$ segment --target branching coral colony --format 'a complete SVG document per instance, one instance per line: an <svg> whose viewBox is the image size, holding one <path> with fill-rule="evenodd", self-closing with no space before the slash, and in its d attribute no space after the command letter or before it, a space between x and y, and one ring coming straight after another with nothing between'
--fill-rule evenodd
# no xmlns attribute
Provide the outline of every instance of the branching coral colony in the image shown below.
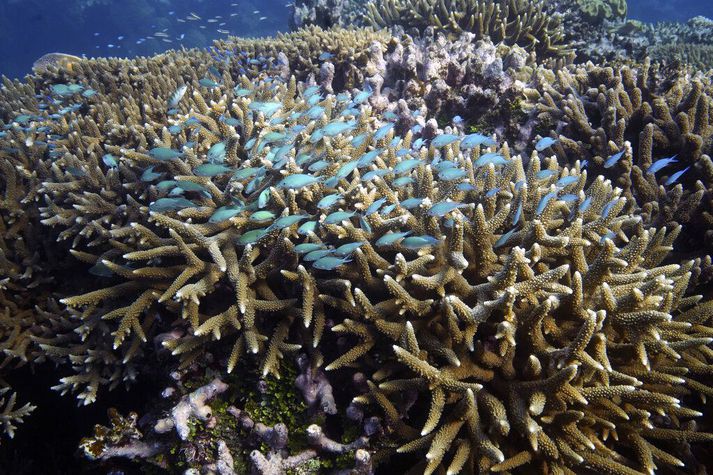
<svg viewBox="0 0 713 475"><path fill-rule="evenodd" d="M411 44L370 30L327 31L313 28L268 42L224 41L211 51L187 51L131 60L84 60L49 66L23 83L6 80L1 91L0 170L0 303L0 371L47 359L69 368L55 389L75 393L85 405L99 399L101 388L132 382L157 352L149 340L176 356L164 407L140 431L138 415L110 413L112 428L100 427L81 446L90 458L130 457L176 470L168 454L178 446L189 468L226 474L253 471L269 474L300 468L317 472L348 467L352 474L373 473L394 454L413 453L417 473L586 473L631 474L699 468L698 447L713 440L704 412L713 364L713 304L688 290L706 263L703 257L680 262L671 251L687 220L657 207L672 195L663 188L673 172L642 179L662 153L680 153L704 180L690 195L674 189L690 205L701 203L711 185L709 81L657 86L647 69L572 68L555 72L533 66L532 88L502 86L532 104L536 129L546 138L528 153L516 154L506 140L453 128L442 129L401 100L396 107L378 88L352 89L390 71L381 48ZM0 378L0 424L7 435L33 409ZM503 63L493 44L479 44L491 64ZM345 62L364 64L367 76L347 66L335 77L334 68ZM341 419L341 432L324 422L327 414ZM369 41L369 52L348 45L354 41ZM302 404L299 411L285 410L285 400Z"/></svg>

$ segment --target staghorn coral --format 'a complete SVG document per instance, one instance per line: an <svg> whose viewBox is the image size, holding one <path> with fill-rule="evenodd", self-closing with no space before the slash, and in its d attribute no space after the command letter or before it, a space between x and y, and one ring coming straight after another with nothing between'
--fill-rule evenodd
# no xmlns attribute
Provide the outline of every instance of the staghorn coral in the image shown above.
<svg viewBox="0 0 713 475"><path fill-rule="evenodd" d="M408 31L414 29L422 31L429 27L458 34L465 31L474 33L479 40L488 37L495 43L504 42L509 45L519 45L529 50L536 51L539 57L566 56L571 52L562 42L564 34L557 15L546 15L543 3L523 0L476 1L472 0L421 1L407 0L389 0L382 2L368 2L368 20L371 25L382 27L400 26Z"/></svg>
<svg viewBox="0 0 713 475"><path fill-rule="evenodd" d="M608 175L641 208L644 220L657 227L683 224L686 247L692 242L711 242L710 196L713 186L708 172L713 142L713 116L711 112L712 91L709 77L666 70L647 62L641 65L625 66L617 69L590 65L579 66L557 71L540 71L539 79L524 93L534 105L539 133L560 139L553 149L563 162L586 159L594 173ZM657 159L674 156L677 161L656 174L646 172ZM664 185L671 174L691 166L681 181L692 186ZM606 159L619 151L625 152L621 160L609 168L604 167Z"/></svg>
<svg viewBox="0 0 713 475"><path fill-rule="evenodd" d="M323 28L330 28L334 26L340 26L359 25L363 19L363 15L366 13L365 4L367 3L360 0L297 0L294 4L289 20L290 29L294 30L302 28L306 26L313 25Z"/></svg>
<svg viewBox="0 0 713 475"><path fill-rule="evenodd" d="M576 0L576 4L585 20L591 23L600 23L604 20L609 20L622 18L626 17L627 9L627 5L626 0Z"/></svg>
<svg viewBox="0 0 713 475"><path fill-rule="evenodd" d="M93 402L100 386L132 381L153 336L180 358L183 369L211 365L211 371L236 371L238 364L258 369L265 377L288 378L285 365L297 351L307 352L310 368L302 368L297 385L319 414L341 409L346 394L331 394L343 379L353 380L357 395L348 410L372 440L355 454L363 474L397 451L427 453L416 462L420 470L457 470L652 472L655 467L696 466L688 444L712 439L692 397L709 394L710 305L685 292L700 263L670 264L664 261L680 228L651 229L649 215L641 222L625 182L623 191L582 168L585 148L568 155L569 166L560 167L552 156L516 157L508 145L494 146L490 137L440 134L433 120L425 124L421 138L402 123L417 121L405 100L395 108L377 86L378 67L365 76L372 91L342 92L332 79L314 87L285 77L286 65L229 47L212 53L186 52L139 60L83 60L70 71L51 67L26 85L10 84L8 100L22 115L3 111L2 164L4 169L2 218L13 230L3 229L3 272L19 291L7 294L13 321L2 320L3 341L14 361L34 340L47 358L70 365L75 374L64 378L56 389L79 392L80 401ZM60 272L44 267L41 257L59 250L73 259L63 270L78 276L47 292L51 282L38 279L42 291L33 296L35 278ZM311 427L314 444L339 452L357 447L336 439L325 424ZM142 458L153 445L133 445L141 435L128 430L129 450L114 453ZM696 99L694 130L705 130L705 100ZM227 465L233 457L224 441L214 455ZM499 63L491 45L480 43L490 65ZM274 460L280 464L291 456L279 445ZM367 64L380 61L376 47L364 55ZM261 434L275 433L276 424L262 424ZM258 451L256 465L274 458ZM114 425L134 427L132 416ZM54 97L41 105L34 94ZM378 115L383 108L401 115Z"/></svg>
<svg viewBox="0 0 713 475"><path fill-rule="evenodd" d="M10 388L0 388L0 424L3 430L3 433L12 438L14 437L14 431L18 428L13 424L19 423L33 411L36 407L28 403L27 403L21 407L15 407L17 394L12 392L6 400L6 394L10 391Z"/></svg>
<svg viewBox="0 0 713 475"><path fill-rule="evenodd" d="M299 348L320 348L330 362L324 369L345 371L354 366L369 374L368 391L354 400L384 413L388 437L406 442L400 452L427 449L426 473L446 462L456 472L467 463L471 470L507 470L522 465L542 471L583 467L615 473L653 470L654 462L675 465L684 454L665 445L667 441L706 441L712 437L685 423L701 413L683 406L681 397L710 390L688 366L708 366L709 305L684 294L696 263L661 264L680 229L647 229L637 216L623 213L628 200L603 177L588 182L580 163L562 169L552 160L531 156L527 167L503 145L499 150L461 147L459 136L435 135L429 148L412 147L412 134L399 138L365 108L353 111L348 98L319 97L315 87L298 94L295 82L265 81L253 88L244 77L241 86L251 92L229 101L219 97L208 110L198 90L181 118L199 117L203 139L193 147L182 147L183 136L165 135L151 150L122 149L118 162L135 173L150 164L173 180L170 187L144 184L157 193L139 223L110 230L110 244L121 251L100 262L119 278L114 285L63 299L64 304L82 309L83 318L114 319L114 348L137 345L152 332L151 313L158 312L183 331L163 343L189 365L210 345L222 345L230 372L240 359L256 355L262 374L280 375L280 359ZM228 113L240 122L240 133L220 124L218 116ZM225 157L210 159L214 146L225 142ZM195 171L209 165L219 166L211 177ZM308 258L298 245L321 254ZM486 432L480 417L497 429ZM430 406L425 421L415 415ZM321 342L338 336L336 345ZM315 120L307 112L318 106Z"/></svg>
<svg viewBox="0 0 713 475"><path fill-rule="evenodd" d="M713 42L710 44L691 44L687 43L673 44L662 44L649 48L648 52L653 60L670 62L677 61L690 66L695 69L706 70L713 69Z"/></svg>
<svg viewBox="0 0 713 475"><path fill-rule="evenodd" d="M281 52L286 58L286 78L293 74L300 80L305 80L311 75L318 77L326 54L335 66L336 87L340 90L361 86L364 76L362 71L369 57L369 49L372 43L386 44L392 38L386 32L374 30L370 28L338 27L324 29L318 26L310 26L287 34L278 34L275 38L259 39L230 38L216 41L213 48L216 53L222 55L233 55L244 51L250 58L265 57L277 58Z"/></svg>

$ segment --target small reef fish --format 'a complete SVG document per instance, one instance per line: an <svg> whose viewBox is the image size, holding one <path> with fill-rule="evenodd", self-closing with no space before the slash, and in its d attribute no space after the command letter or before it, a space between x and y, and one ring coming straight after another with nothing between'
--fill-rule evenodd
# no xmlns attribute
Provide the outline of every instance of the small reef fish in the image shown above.
<svg viewBox="0 0 713 475"><path fill-rule="evenodd" d="M175 198L160 198L154 202L149 205L150 211L158 212L167 211L178 210L198 206L193 202L181 197Z"/></svg>
<svg viewBox="0 0 713 475"><path fill-rule="evenodd" d="M654 174L663 168L667 166L672 163L676 163L679 161L676 160L677 154L670 157L666 158L659 159L652 163L652 165L647 168L646 173Z"/></svg>
<svg viewBox="0 0 713 475"><path fill-rule="evenodd" d="M221 163L225 161L227 151L226 150L226 146L224 142L219 142L211 146L207 154L208 161L212 163Z"/></svg>
<svg viewBox="0 0 713 475"><path fill-rule="evenodd" d="M460 148L464 150L467 149L471 149L477 146L484 145L487 147L494 146L496 145L496 142L491 138L482 134L474 133L475 134L466 135L460 143Z"/></svg>
<svg viewBox="0 0 713 475"><path fill-rule="evenodd" d="M436 148L440 148L451 144L460 139L460 136L452 134L443 134L438 136L431 141L431 145Z"/></svg>
<svg viewBox="0 0 713 475"><path fill-rule="evenodd" d="M329 271L333 270L342 265L351 261L351 260L345 257L343 258L332 256L327 256L319 259L313 263L312 267L316 269Z"/></svg>
<svg viewBox="0 0 713 475"><path fill-rule="evenodd" d="M461 208L469 206L462 203L444 201L437 203L431 207L428 211L428 215L436 217L442 217L454 210Z"/></svg>
<svg viewBox="0 0 713 475"><path fill-rule="evenodd" d="M287 189L298 189L318 182L322 179L311 175L301 174L294 174L286 177L281 180L277 185L278 188Z"/></svg>
<svg viewBox="0 0 713 475"><path fill-rule="evenodd" d="M440 241L432 236L425 235L421 236L411 236L407 237L401 241L400 245L408 249L417 250L426 247L432 246L438 244Z"/></svg>
<svg viewBox="0 0 713 475"><path fill-rule="evenodd" d="M334 250L334 255L341 257L346 257L353 253L359 248L365 244L362 242L355 242L353 243L348 243L340 246Z"/></svg>
<svg viewBox="0 0 713 475"><path fill-rule="evenodd" d="M324 224L337 224L349 219L356 215L356 212L337 211L328 215L324 220Z"/></svg>
<svg viewBox="0 0 713 475"><path fill-rule="evenodd" d="M619 152L613 155L608 158L607 159L604 164L604 168L610 168L614 166L622 157L624 153L623 149L622 151Z"/></svg>
<svg viewBox="0 0 713 475"><path fill-rule="evenodd" d="M668 178L664 184L665 186L669 186L677 182L682 175L687 172L690 167L690 166L684 169L677 172L672 175Z"/></svg>
<svg viewBox="0 0 713 475"><path fill-rule="evenodd" d="M294 246L294 251L298 254L306 254L320 249L324 246L322 244L314 243L302 243Z"/></svg>
<svg viewBox="0 0 713 475"><path fill-rule="evenodd" d="M411 234L411 231L406 231L402 232L390 232L385 234L378 239L375 244L377 246L386 246L391 245L395 243L401 239Z"/></svg>
<svg viewBox="0 0 713 475"><path fill-rule="evenodd" d="M212 177L231 172L232 169L224 165L217 164L213 163L207 163L197 167L193 170L194 174L198 176L208 177Z"/></svg>
<svg viewBox="0 0 713 475"><path fill-rule="evenodd" d="M550 137L543 137L536 143L535 148L538 152L541 152L557 143L558 140Z"/></svg>
<svg viewBox="0 0 713 475"><path fill-rule="evenodd" d="M174 92L169 99L168 104L168 109L176 108L181 100L184 96L187 91L188 87L185 85L180 85Z"/></svg>
<svg viewBox="0 0 713 475"><path fill-rule="evenodd" d="M510 162L500 154L495 152L490 152L482 155L478 159L473 162L474 167L478 168L492 163L494 165L505 165Z"/></svg>
<svg viewBox="0 0 713 475"><path fill-rule="evenodd" d="M149 150L149 155L153 158L164 161L170 160L178 158L183 157L184 153L169 148L163 147L157 147Z"/></svg>
<svg viewBox="0 0 713 475"><path fill-rule="evenodd" d="M243 211L243 207L238 205L232 205L230 206L226 206L219 208L213 213L209 219L209 223L215 223L224 221L233 217L239 214Z"/></svg>

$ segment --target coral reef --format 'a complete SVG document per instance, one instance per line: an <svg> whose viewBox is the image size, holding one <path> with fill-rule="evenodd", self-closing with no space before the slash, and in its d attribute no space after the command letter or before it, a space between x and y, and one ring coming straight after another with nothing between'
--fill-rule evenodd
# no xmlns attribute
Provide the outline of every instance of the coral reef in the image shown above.
<svg viewBox="0 0 713 475"><path fill-rule="evenodd" d="M398 25L408 31L414 29L421 31L430 27L455 33L466 31L474 33L479 40L488 37L495 42L504 42L509 45L518 45L530 50L534 50L542 57L568 55L569 51L562 42L564 35L558 16L547 15L543 8L543 3L523 0L478 1L472 0L446 0L442 1L430 0L421 1L411 0L388 0L381 2L371 2L367 4L369 11L368 21L373 25L382 27Z"/></svg>
<svg viewBox="0 0 713 475"><path fill-rule="evenodd" d="M314 25L323 28L329 28L336 26L360 25L366 12L365 3L353 0L296 0L294 4L289 21L289 25L292 30L298 30L301 28Z"/></svg>
<svg viewBox="0 0 713 475"><path fill-rule="evenodd" d="M615 0L611 1L605 0L577 0L576 3L584 19L592 23L600 23L605 20L617 19L626 17L627 9L627 5L626 0Z"/></svg>
<svg viewBox="0 0 713 475"><path fill-rule="evenodd" d="M160 398L138 412L109 411L109 422L80 443L86 457L108 469L118 459L185 473L376 473L379 469L420 473L587 473L632 474L705 469L701 446L713 440L705 397L711 395L713 302L699 293L712 274L707 251L713 239L712 83L707 75L660 64L568 65L559 22L541 3L510 2L388 2L368 6L373 23L420 30L417 35L360 29L311 27L272 39L219 41L210 51L186 50L133 60L48 58L26 82L5 80L0 93L0 206L0 367L3 376L23 365L57 364L58 392L75 394L83 405L102 400L103 390L132 384L144 373L166 384ZM1 378L0 423L9 436L34 406L15 407L15 394Z"/></svg>
<svg viewBox="0 0 713 475"><path fill-rule="evenodd" d="M670 226L676 223L684 225L685 248L695 248L705 243L707 249L712 249L711 217L711 153L713 149L713 116L711 110L713 95L710 79L705 76L674 73L647 64L614 68L589 65L573 67L556 72L541 70L542 76L534 87L524 93L536 103L534 110L538 116L539 132L560 139L553 149L564 163L587 159L593 172L610 177L642 209L641 214L646 222L657 227ZM674 160L659 172L651 171L654 162L671 156ZM682 168L688 170L681 179L687 186L667 181ZM621 151L625 153L617 163L608 165L605 160Z"/></svg>

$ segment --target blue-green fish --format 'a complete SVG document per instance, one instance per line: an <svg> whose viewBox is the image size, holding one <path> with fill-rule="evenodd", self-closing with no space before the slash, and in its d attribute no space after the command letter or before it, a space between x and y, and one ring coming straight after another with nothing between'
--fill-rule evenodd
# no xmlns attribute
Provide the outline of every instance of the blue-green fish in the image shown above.
<svg viewBox="0 0 713 475"><path fill-rule="evenodd" d="M221 163L225 161L226 155L226 144L223 142L219 142L211 146L207 154L208 161L212 163Z"/></svg>
<svg viewBox="0 0 713 475"><path fill-rule="evenodd" d="M231 168L224 165L217 164L213 163L206 163L196 167L193 171L195 175L205 177L212 177L231 172L232 170Z"/></svg>
<svg viewBox="0 0 713 475"><path fill-rule="evenodd" d="M385 234L378 239L375 244L377 246L386 246L394 244L397 241L411 234L411 231L405 231L403 232L390 232Z"/></svg>
<svg viewBox="0 0 713 475"><path fill-rule="evenodd" d="M306 88L303 92L303 96L304 98L308 98L312 96L320 91L320 86L318 85L314 85Z"/></svg>
<svg viewBox="0 0 713 475"><path fill-rule="evenodd" d="M411 236L407 237L401 241L400 245L409 249L413 250L417 250L421 248L435 245L439 243L439 240L431 236L424 235L422 236Z"/></svg>
<svg viewBox="0 0 713 475"><path fill-rule="evenodd" d="M655 161L652 165L647 168L646 173L654 174L663 168L667 166L672 163L676 163L679 161L676 160L677 154L667 158L663 158Z"/></svg>
<svg viewBox="0 0 713 475"><path fill-rule="evenodd" d="M154 166L150 166L145 170L144 171L141 176L141 181L146 182L150 182L161 177L164 173L157 173L152 170L154 170Z"/></svg>
<svg viewBox="0 0 713 475"><path fill-rule="evenodd" d="M463 203L451 202L444 201L434 204L428 211L428 215L437 217L441 217L456 209L457 209L469 206Z"/></svg>
<svg viewBox="0 0 713 475"><path fill-rule="evenodd" d="M369 206L367 208L364 213L365 217L370 215L376 213L383 204L387 201L386 198L382 198L375 201Z"/></svg>
<svg viewBox="0 0 713 475"><path fill-rule="evenodd" d="M371 165L373 162L384 149L378 148L365 153L358 159L357 166L361 168Z"/></svg>
<svg viewBox="0 0 713 475"><path fill-rule="evenodd" d="M105 154L102 158L103 163L107 166L111 168L113 168L118 167L118 163L115 157L111 154Z"/></svg>
<svg viewBox="0 0 713 475"><path fill-rule="evenodd" d="M516 229L517 228L514 228L509 231L501 236L495 243L493 247L497 248L507 243L514 233Z"/></svg>
<svg viewBox="0 0 713 475"><path fill-rule="evenodd" d="M331 163L325 160L317 160L319 161L313 163L309 165L308 170L309 171L315 173L319 172L323 170L328 167Z"/></svg>
<svg viewBox="0 0 713 475"><path fill-rule="evenodd" d="M564 187L574 183L578 182L579 178L578 176L566 176L561 178L555 183L559 187Z"/></svg>
<svg viewBox="0 0 713 475"><path fill-rule="evenodd" d="M170 160L182 157L184 153L169 148L163 147L157 147L149 150L149 155L153 158L164 161Z"/></svg>
<svg viewBox="0 0 713 475"><path fill-rule="evenodd" d="M354 243L349 243L342 245L335 249L334 254L341 257L345 257L351 254L365 244L362 242L352 242Z"/></svg>
<svg viewBox="0 0 713 475"><path fill-rule="evenodd" d="M372 93L371 91L366 90L364 91L358 92L354 97L352 101L353 104L357 105L361 104L371 97Z"/></svg>
<svg viewBox="0 0 713 475"><path fill-rule="evenodd" d="M251 110L262 113L269 118L282 108L282 102L251 102L248 107Z"/></svg>
<svg viewBox="0 0 713 475"><path fill-rule="evenodd" d="M404 208L409 210L417 207L420 206L424 199L422 198L409 198L400 202L400 205Z"/></svg>
<svg viewBox="0 0 713 475"><path fill-rule="evenodd" d="M329 271L333 270L342 265L351 261L347 258L342 258L331 256L327 256L319 259L312 264L312 267L316 269Z"/></svg>
<svg viewBox="0 0 713 475"><path fill-rule="evenodd" d="M536 143L535 148L538 152L541 152L557 143L557 140L550 137L543 137Z"/></svg>
<svg viewBox="0 0 713 475"><path fill-rule="evenodd" d="M336 203L342 198L342 194L332 194L325 196L317 203L317 207L321 209L327 209L332 206Z"/></svg>
<svg viewBox="0 0 713 475"><path fill-rule="evenodd" d="M252 94L253 91L249 89L241 88L237 85L233 90L234 94L238 97L244 97Z"/></svg>
<svg viewBox="0 0 713 475"><path fill-rule="evenodd" d="M203 78L199 80L199 84L202 86L210 88L215 88L220 86L220 84L208 78Z"/></svg>
<svg viewBox="0 0 713 475"><path fill-rule="evenodd" d="M243 207L238 205L229 205L231 206L226 206L216 209L209 219L209 223L215 223L219 222L224 221L238 215L243 211Z"/></svg>
<svg viewBox="0 0 713 475"><path fill-rule="evenodd" d="M264 208L268 203L271 196L270 193L270 188L268 187L263 190L259 195L258 200L258 208Z"/></svg>
<svg viewBox="0 0 713 475"><path fill-rule="evenodd" d="M302 243L294 246L294 251L298 254L306 254L313 251L321 249L323 246L322 244L314 243Z"/></svg>
<svg viewBox="0 0 713 475"><path fill-rule="evenodd" d="M277 187L283 189L298 189L307 186L311 185L320 181L322 179L319 177L315 177L311 175L301 174L294 174L287 176L278 182Z"/></svg>
<svg viewBox="0 0 713 475"><path fill-rule="evenodd" d="M407 173L419 166L423 162L419 159L408 159L400 162L394 167L394 173L398 175L399 174Z"/></svg>
<svg viewBox="0 0 713 475"><path fill-rule="evenodd" d="M366 173L362 176L362 181L366 182L371 180L374 178L378 177L382 177L389 174L391 170L385 169L375 169L377 170L372 170Z"/></svg>
<svg viewBox="0 0 713 475"><path fill-rule="evenodd" d="M161 198L152 203L151 203L149 207L150 211L158 212L174 210L178 210L188 208L196 207L197 205L191 201L181 197L175 198Z"/></svg>
<svg viewBox="0 0 713 475"><path fill-rule="evenodd" d="M451 144L458 140L460 136L452 134L441 134L433 139L431 142L431 146L438 148L446 146Z"/></svg>
<svg viewBox="0 0 713 475"><path fill-rule="evenodd" d="M268 228L260 228L253 230L249 231L241 235L238 239L238 243L242 245L246 245L255 243L260 239L268 234Z"/></svg>
<svg viewBox="0 0 713 475"><path fill-rule="evenodd" d="M439 179L446 181L457 180L463 178L467 175L467 171L457 168L450 168L440 172L438 175Z"/></svg>
<svg viewBox="0 0 713 475"><path fill-rule="evenodd" d="M477 159L473 163L474 167L478 168L479 167L485 166L491 163L495 165L505 165L510 162L501 155L501 154L493 152L489 152L484 154Z"/></svg>
<svg viewBox="0 0 713 475"><path fill-rule="evenodd" d="M604 164L604 168L610 168L614 166L622 157L624 153L623 149L622 151L619 152L613 155L608 158L607 159Z"/></svg>
<svg viewBox="0 0 713 475"><path fill-rule="evenodd" d="M337 121L329 123L322 129L325 136L329 137L333 137L341 134L352 129L356 126L356 121L352 120L353 121L343 122Z"/></svg>
<svg viewBox="0 0 713 475"><path fill-rule="evenodd" d="M669 186L677 182L682 175L687 172L690 167L690 166L684 169L677 172L673 174L665 181L664 186Z"/></svg>
<svg viewBox="0 0 713 475"><path fill-rule="evenodd" d="M357 147L357 148L362 146L366 140L368 136L368 135L364 133L356 136L351 140L351 144L353 147Z"/></svg>
<svg viewBox="0 0 713 475"><path fill-rule="evenodd" d="M353 160L346 163L341 166L335 174L335 178L340 179L344 179L356 169L358 164L358 160Z"/></svg>
<svg viewBox="0 0 713 475"><path fill-rule="evenodd" d="M396 187L401 187L405 186L414 182L413 178L409 176L403 176L397 178L393 180L392 185Z"/></svg>
<svg viewBox="0 0 713 475"><path fill-rule="evenodd" d="M315 250L308 253L304 256L303 260L307 262L312 262L327 256L331 255L334 251L331 249L318 249L320 250Z"/></svg>
<svg viewBox="0 0 713 475"><path fill-rule="evenodd" d="M536 178L540 180L543 180L551 177L555 175L557 172L556 170L546 169L544 170L540 170L540 171L536 173Z"/></svg>
<svg viewBox="0 0 713 475"><path fill-rule="evenodd" d="M281 230L289 227L300 222L302 220L307 219L308 216L304 215L287 215L289 216L284 216L277 219L274 222L270 227L272 229Z"/></svg>
<svg viewBox="0 0 713 475"><path fill-rule="evenodd" d="M535 214L541 214L545 209L550 200L556 196L556 192L551 192L543 196L538 204L537 208L536 209Z"/></svg>
<svg viewBox="0 0 713 475"><path fill-rule="evenodd" d="M603 208L602 211L602 218L606 219L614 206L618 203L619 199L615 198L607 203Z"/></svg>
<svg viewBox="0 0 713 475"><path fill-rule="evenodd" d="M463 191L475 191L477 188L473 185L471 183L467 183L463 182L464 183L459 183L456 187L458 190Z"/></svg>
<svg viewBox="0 0 713 475"><path fill-rule="evenodd" d="M343 221L348 220L352 217L356 215L356 212L337 211L328 215L324 220L324 224L337 224Z"/></svg>
<svg viewBox="0 0 713 475"><path fill-rule="evenodd" d="M307 235L312 232L316 231L319 223L315 221L309 221L305 223L304 223L298 228L297 233L300 235Z"/></svg>
<svg viewBox="0 0 713 475"><path fill-rule="evenodd" d="M257 211L251 214L248 221L255 222L262 222L274 219L276 215L270 211L266 210L260 210L262 211Z"/></svg>
<svg viewBox="0 0 713 475"><path fill-rule="evenodd" d="M496 145L496 142L491 138L484 135L478 133L474 133L464 137L460 144L460 148L464 150L467 149L471 149L477 146L484 145L487 147L494 146Z"/></svg>
<svg viewBox="0 0 713 475"><path fill-rule="evenodd" d="M392 204L385 206L380 212L380 213L382 216L386 216L390 214L396 207L398 205L394 204Z"/></svg>
<svg viewBox="0 0 713 475"><path fill-rule="evenodd" d="M387 123L379 128L374 134L373 139L375 140L379 140L383 139L387 135L390 130L394 128L395 124L393 123Z"/></svg>
<svg viewBox="0 0 713 475"><path fill-rule="evenodd" d="M256 167L251 167L238 170L233 174L233 178L237 180L244 180L252 177L256 175L261 169Z"/></svg>

